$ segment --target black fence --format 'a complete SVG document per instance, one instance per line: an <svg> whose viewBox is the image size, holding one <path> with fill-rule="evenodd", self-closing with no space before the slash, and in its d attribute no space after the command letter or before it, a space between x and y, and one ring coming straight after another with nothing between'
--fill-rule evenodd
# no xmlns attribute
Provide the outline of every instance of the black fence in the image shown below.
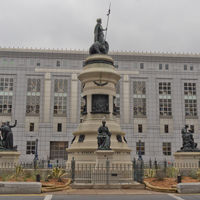
<svg viewBox="0 0 200 200"><path fill-rule="evenodd" d="M15 162L17 163L9 162L0 162L0 169L11 169L17 167L15 166L20 166L25 169L50 169L54 167L66 168L66 161L64 160L36 160L38 161L26 162Z"/></svg>
<svg viewBox="0 0 200 200"><path fill-rule="evenodd" d="M151 159L147 162L145 162L141 159L134 159L131 164L113 164L108 160L107 159L106 164L102 164L82 163L78 163L73 159L72 158L71 165L67 166L67 169L73 182L78 183L102 184L107 184L114 183L121 184L126 183L130 183L134 181L136 181L140 183L143 183L144 177L151 177L155 176L158 171L162 171L166 174L169 169L169 168L173 168L173 162L170 162L166 160L158 162L156 159L152 161ZM169 172L174 174L172 176L176 176L179 170L173 169Z"/></svg>
<svg viewBox="0 0 200 200"><path fill-rule="evenodd" d="M116 184L131 183L133 180L133 165L131 164L113 164L108 160L103 164L83 163L78 163L78 165L74 159L72 159L71 163L71 167L68 168L69 171L71 175L72 181L72 182L82 184L80 183L97 184Z"/></svg>

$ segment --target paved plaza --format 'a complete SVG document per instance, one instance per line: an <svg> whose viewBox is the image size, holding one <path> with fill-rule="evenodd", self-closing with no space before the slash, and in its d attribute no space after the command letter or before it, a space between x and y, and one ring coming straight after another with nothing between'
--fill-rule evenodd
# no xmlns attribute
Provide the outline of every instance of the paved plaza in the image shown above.
<svg viewBox="0 0 200 200"><path fill-rule="evenodd" d="M96 194L93 194L93 192L98 192L95 190L88 194L77 194L71 195L73 194L68 195L64 194L59 194L37 195L39 196L30 195L14 196L6 195L0 196L0 200L50 200L200 200L200 196L199 194L189 195L167 194L155 193L154 194L148 191L140 191L144 193L145 194L139 194L138 191L134 191L137 193L133 194L129 194L130 191L126 191L128 192L127 194L123 194L123 190L121 194L119 194L114 190L109 194L103 194L108 192L102 191L103 193L101 196L100 193ZM83 192L82 189L79 193ZM116 194L113 193L116 192Z"/></svg>

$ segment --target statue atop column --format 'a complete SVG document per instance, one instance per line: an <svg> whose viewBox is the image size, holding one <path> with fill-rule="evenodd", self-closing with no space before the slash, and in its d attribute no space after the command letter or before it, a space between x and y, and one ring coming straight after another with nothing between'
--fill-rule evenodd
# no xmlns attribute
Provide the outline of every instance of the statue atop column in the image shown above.
<svg viewBox="0 0 200 200"><path fill-rule="evenodd" d="M10 125L10 122L3 123L1 127L0 128L1 133L0 142L0 149L3 150L16 150L17 147L14 147L13 144L13 135L12 128L14 128L17 124L17 120L15 120L15 124L14 125Z"/></svg>
<svg viewBox="0 0 200 200"><path fill-rule="evenodd" d="M97 140L98 142L98 150L111 150L110 146L110 142L111 132L110 134L109 130L107 126L105 126L106 122L105 120L102 120L102 126L99 127L98 132Z"/></svg>
<svg viewBox="0 0 200 200"><path fill-rule="evenodd" d="M193 134L191 130L188 130L188 125L185 125L182 129L181 131L183 144L182 145L181 149L178 151L185 152L200 152L200 149L197 148L197 143L194 142Z"/></svg>
<svg viewBox="0 0 200 200"><path fill-rule="evenodd" d="M108 30L106 29L108 28L104 29L103 30L102 24L101 26L102 22L100 18L98 18L97 21L97 23L94 30L94 42L92 46L90 47L89 51L90 55L95 54L108 54L109 46L108 42L105 40L104 35L104 31Z"/></svg>

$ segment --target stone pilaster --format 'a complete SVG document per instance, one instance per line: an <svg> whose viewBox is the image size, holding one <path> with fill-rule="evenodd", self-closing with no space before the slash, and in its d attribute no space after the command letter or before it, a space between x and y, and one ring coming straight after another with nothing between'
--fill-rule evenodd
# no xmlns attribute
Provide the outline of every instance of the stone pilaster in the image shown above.
<svg viewBox="0 0 200 200"><path fill-rule="evenodd" d="M51 108L50 110L51 104L51 74L49 73L45 73L44 86L44 93L43 106L44 104L43 109L43 122L50 122L50 114L51 114L50 112Z"/></svg>
<svg viewBox="0 0 200 200"><path fill-rule="evenodd" d="M72 74L71 89L71 123L77 123L77 115L78 99L78 83L77 74Z"/></svg>
<svg viewBox="0 0 200 200"><path fill-rule="evenodd" d="M130 86L129 77L128 75L124 75L123 78L123 111L124 109L123 116L123 123L130 123Z"/></svg>

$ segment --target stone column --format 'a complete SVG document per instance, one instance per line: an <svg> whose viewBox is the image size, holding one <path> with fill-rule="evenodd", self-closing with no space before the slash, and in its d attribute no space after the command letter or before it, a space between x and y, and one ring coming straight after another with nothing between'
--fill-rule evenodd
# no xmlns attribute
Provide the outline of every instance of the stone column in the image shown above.
<svg viewBox="0 0 200 200"><path fill-rule="evenodd" d="M173 80L172 87L172 111L173 119L174 129L174 133L177 134L178 138L181 137L181 129L183 125L184 127L185 121L185 112L184 104L185 106L184 99L184 94L182 94L183 88L184 86L182 80L178 78L174 78Z"/></svg>
<svg viewBox="0 0 200 200"><path fill-rule="evenodd" d="M78 96L78 83L77 74L73 73L72 76L71 81L72 79L71 84L71 113L70 111L71 117L71 123L77 123L77 111L78 107L77 109L78 103L77 104Z"/></svg>
<svg viewBox="0 0 200 200"><path fill-rule="evenodd" d="M50 122L50 116L51 112L50 114L51 108L50 110L51 106L51 73L45 73L44 86L44 95L43 106L44 104L43 111L43 122Z"/></svg>
<svg viewBox="0 0 200 200"><path fill-rule="evenodd" d="M130 123L130 86L129 77L128 75L124 75L123 78L123 116L122 120L123 118L123 123Z"/></svg>

